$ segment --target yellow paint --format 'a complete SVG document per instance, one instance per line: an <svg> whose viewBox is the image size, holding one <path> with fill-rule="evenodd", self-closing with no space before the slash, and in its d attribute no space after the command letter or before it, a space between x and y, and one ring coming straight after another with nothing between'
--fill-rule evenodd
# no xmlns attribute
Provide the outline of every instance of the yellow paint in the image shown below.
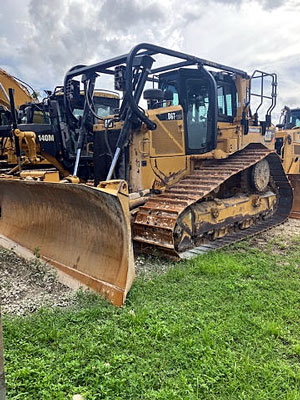
<svg viewBox="0 0 300 400"><path fill-rule="evenodd" d="M278 130L276 133L276 138L283 140L283 145L281 149L281 156L284 170L286 174L300 174L300 129Z"/></svg>
<svg viewBox="0 0 300 400"><path fill-rule="evenodd" d="M15 105L17 109L23 104L27 102L32 102L33 98L32 97L25 86L20 83L12 76L2 69L0 67L0 104L9 110L10 110L10 105L8 97L9 93L9 88L14 89L14 95ZM1 84L3 89L1 89Z"/></svg>
<svg viewBox="0 0 300 400"><path fill-rule="evenodd" d="M25 171L21 171L20 176L22 179L28 179L30 178L36 180L40 180L46 182L59 182L59 180L60 180L58 171L35 170L34 170L23 170Z"/></svg>

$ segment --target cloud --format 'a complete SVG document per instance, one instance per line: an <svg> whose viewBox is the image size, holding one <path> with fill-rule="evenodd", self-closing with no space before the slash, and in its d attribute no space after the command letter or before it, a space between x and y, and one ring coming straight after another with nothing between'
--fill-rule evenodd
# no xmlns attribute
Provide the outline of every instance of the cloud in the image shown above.
<svg viewBox="0 0 300 400"><path fill-rule="evenodd" d="M24 34L26 38L19 47L17 59L22 67L26 65L31 69L34 80L37 85L49 84L54 85L62 82L66 70L79 63L92 63L113 56L127 52L134 45L140 41L163 42L171 46L176 38L176 33L168 23L168 6L161 6L159 1L98 0L84 1L54 0L50 2L46 0L31 0L28 6L28 25L24 27ZM26 73L29 80L30 71L25 67L21 74Z"/></svg>
<svg viewBox="0 0 300 400"><path fill-rule="evenodd" d="M284 6L277 4L277 8L267 9L267 2L248 1L250 2L240 2L238 6L230 7L228 2L222 6L215 3L214 7L202 8L200 20L193 20L186 28L183 34L184 38L185 50L200 57L215 61L242 69L251 74L253 70L258 69L268 72L274 72L278 74L278 104L274 114L276 119L283 105L293 100L292 106L296 106L295 101L300 90L299 84L300 80L300 50L299 46L300 34L295 28L298 23L300 14L291 7L291 2L286 2ZM282 26L283 21L289 21L284 24L284 29L274 29L278 26ZM298 96L298 106L300 103L300 96Z"/></svg>
<svg viewBox="0 0 300 400"><path fill-rule="evenodd" d="M64 75L69 68L77 64L91 64L126 52L139 42L148 42L194 54L201 57L246 70L250 73L256 68L279 73L279 109L283 103L296 102L299 91L300 73L300 58L298 25L300 13L299 0L164 0L88 0L23 0L21 7L18 0L1 3L0 18L0 65L12 73L27 81L39 90L43 88L48 89L62 83ZM281 30L283 21L288 21Z"/></svg>
<svg viewBox="0 0 300 400"><path fill-rule="evenodd" d="M261 2L264 8L268 10L276 9L276 8L280 7L285 4L285 0L264 0Z"/></svg>
<svg viewBox="0 0 300 400"><path fill-rule="evenodd" d="M228 5L232 4L238 6L242 5L242 4L254 2L258 3L263 8L267 10L271 10L280 7L286 3L286 1L284 0L209 0L211 1L219 3L223 3L224 5Z"/></svg>

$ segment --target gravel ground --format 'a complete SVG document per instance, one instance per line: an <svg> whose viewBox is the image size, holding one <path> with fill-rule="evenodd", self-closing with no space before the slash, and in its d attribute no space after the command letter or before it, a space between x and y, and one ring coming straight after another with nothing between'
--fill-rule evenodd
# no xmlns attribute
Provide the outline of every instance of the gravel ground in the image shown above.
<svg viewBox="0 0 300 400"><path fill-rule="evenodd" d="M142 276L148 278L152 275L157 273L162 274L166 273L174 264L174 260L169 260L171 259L163 258L160 254L160 257L155 255L139 254L135 260L135 270L136 276Z"/></svg>
<svg viewBox="0 0 300 400"><path fill-rule="evenodd" d="M36 259L35 261L27 261L19 257L12 252L0 248L0 297L3 313L7 313L18 315L33 312L42 306L53 307L65 307L75 304L76 300L76 292L63 285L57 281L55 270ZM292 219L283 224L270 230L251 239L250 243L257 247L264 249L269 241L275 241L275 248L277 252L283 251L287 246L291 245L291 241L296 238L300 238L300 220L292 220ZM171 268L174 262L153 256L138 256L136 262L136 271L137 275L151 276L154 272L164 273ZM276 240L281 244L276 246Z"/></svg>
<svg viewBox="0 0 300 400"><path fill-rule="evenodd" d="M293 240L300 241L300 219L288 219L285 223L275 227L265 232L250 239L250 243L257 247L261 248L265 248L269 241L275 244L275 246L272 246L272 251L279 253L286 249L286 247L293 245ZM276 246L276 244L276 243L281 245Z"/></svg>
<svg viewBox="0 0 300 400"><path fill-rule="evenodd" d="M11 251L0 248L0 296L2 307L2 312L19 315L34 311L42 306L54 306L63 307L72 304L75 300L75 293L70 289L57 281L55 270L51 268L37 259L33 261L28 261L21 258Z"/></svg>

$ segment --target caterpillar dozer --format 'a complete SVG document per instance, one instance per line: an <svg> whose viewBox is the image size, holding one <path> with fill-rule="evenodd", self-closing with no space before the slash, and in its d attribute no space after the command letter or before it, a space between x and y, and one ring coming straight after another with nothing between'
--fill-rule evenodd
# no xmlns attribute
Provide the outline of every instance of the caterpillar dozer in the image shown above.
<svg viewBox="0 0 300 400"><path fill-rule="evenodd" d="M293 218L300 219L300 108L290 109L286 105L282 111L281 119L277 126L275 147L282 160L283 167L290 181L294 191L292 212L289 217Z"/></svg>
<svg viewBox="0 0 300 400"><path fill-rule="evenodd" d="M280 158L275 151L275 128L271 122L271 113L276 104L277 75L256 70L251 77L244 71L169 49L145 43L136 46L127 54L92 65L72 68L65 76L63 95L67 112L66 127L73 118L68 90L80 77L84 88L84 104L76 142L76 155L72 175L53 178L51 170L44 170L42 174L32 170L14 170L14 174L3 173L0 180L0 233L31 250L38 248L40 255L58 268L99 293L118 307L123 304L134 279L133 242L138 251L156 251L176 259L193 257L256 234L282 222L288 217L292 204L292 189L282 167ZM95 116L93 96L96 80L100 76L114 77L114 89L123 94L119 109L112 115L103 117ZM84 148L89 148L93 155L93 170L84 182L78 177L81 163L85 157ZM271 83L271 95L251 90L251 82L258 81L263 84L267 77ZM265 117L260 121L258 110L264 101L270 102ZM256 98L260 102L252 115L251 105ZM88 119L92 112L96 120L92 127ZM15 124L11 131L12 137L19 125Z"/></svg>

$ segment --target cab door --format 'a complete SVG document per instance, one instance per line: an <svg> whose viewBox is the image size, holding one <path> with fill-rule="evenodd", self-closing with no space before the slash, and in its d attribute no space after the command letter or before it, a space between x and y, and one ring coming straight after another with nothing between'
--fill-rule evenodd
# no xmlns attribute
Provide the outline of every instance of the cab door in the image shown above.
<svg viewBox="0 0 300 400"><path fill-rule="evenodd" d="M216 93L216 84L214 78L205 70L186 70L181 70L180 77L181 82L180 99L184 112L185 137L186 149L186 154L202 154L210 151L216 148L217 138L217 116Z"/></svg>

